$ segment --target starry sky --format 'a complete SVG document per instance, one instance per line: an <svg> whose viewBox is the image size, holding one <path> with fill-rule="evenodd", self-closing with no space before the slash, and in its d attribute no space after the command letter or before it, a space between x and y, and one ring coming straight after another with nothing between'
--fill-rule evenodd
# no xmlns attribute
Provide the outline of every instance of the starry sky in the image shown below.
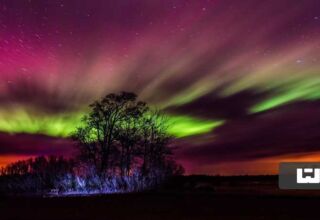
<svg viewBox="0 0 320 220"><path fill-rule="evenodd" d="M320 1L316 0L241 0L59 0L0 0L0 166L22 159L39 155L56 154L68 157L74 154L73 144L68 136L75 129L81 118L88 110L88 104L110 92L129 91L137 93L142 100L157 108L163 109L172 125L168 131L175 138L172 144L176 159L184 165L188 174L216 174L229 175L252 174L276 174L279 161L320 161Z"/></svg>

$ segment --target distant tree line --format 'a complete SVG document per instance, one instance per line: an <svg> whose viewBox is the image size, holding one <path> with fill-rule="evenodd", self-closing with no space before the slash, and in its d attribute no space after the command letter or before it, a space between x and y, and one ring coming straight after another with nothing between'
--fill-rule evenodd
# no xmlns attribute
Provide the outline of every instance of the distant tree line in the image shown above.
<svg viewBox="0 0 320 220"><path fill-rule="evenodd" d="M30 159L13 163L1 169L0 188L1 192L6 192L23 193L21 192L36 193L34 192L42 193L49 189L57 189L62 191L72 186L63 186L65 180L68 175L71 176L74 174L75 162L72 160L67 160L62 157L51 156L47 157L42 156Z"/></svg>
<svg viewBox="0 0 320 220"><path fill-rule="evenodd" d="M169 147L171 138L166 131L170 125L163 113L149 108L146 103L137 100L137 96L134 93L122 92L117 94L110 94L90 105L91 112L83 117L81 124L72 135L78 149L78 156L73 160L66 160L62 158L52 157L40 157L33 160L21 161L9 165L2 170L2 176L11 177L28 177L37 178L37 186L44 190L49 189L57 189L64 192L71 191L92 191L99 192L138 191L158 185L167 178L174 175L180 175L184 172L183 168L172 159L172 153ZM2 181L2 183L0 178L0 187L3 186L7 187L9 181Z"/></svg>

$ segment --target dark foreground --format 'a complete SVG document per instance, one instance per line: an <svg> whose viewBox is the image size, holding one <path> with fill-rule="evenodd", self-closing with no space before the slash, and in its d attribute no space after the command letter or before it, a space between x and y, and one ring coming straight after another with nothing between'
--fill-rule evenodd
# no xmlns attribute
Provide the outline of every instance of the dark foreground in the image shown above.
<svg viewBox="0 0 320 220"><path fill-rule="evenodd" d="M242 219L318 219L317 212L320 202L318 198L258 196L240 196L205 194L198 193L196 194L144 194L114 195L90 197L44 198L18 198L2 199L0 204L1 214L1 219L37 219L41 220L58 219L109 219L113 220L124 219L133 219L146 220L157 219L161 220L170 219Z"/></svg>
<svg viewBox="0 0 320 220"><path fill-rule="evenodd" d="M290 219L319 219L318 211L320 203L320 192L316 191L282 191L278 189L277 182L275 177L241 178L222 178L222 179L203 177L189 177L177 181L160 192L133 194L127 194L109 195L85 197L54 197L50 198L32 197L4 197L0 199L0 219L29 219L38 220L87 219L91 220L98 219L106 219L110 220L129 219L148 220L157 219L161 220L170 219L176 220L183 219L197 219L195 220L208 219L212 220L219 219L273 219L279 219L283 220Z"/></svg>

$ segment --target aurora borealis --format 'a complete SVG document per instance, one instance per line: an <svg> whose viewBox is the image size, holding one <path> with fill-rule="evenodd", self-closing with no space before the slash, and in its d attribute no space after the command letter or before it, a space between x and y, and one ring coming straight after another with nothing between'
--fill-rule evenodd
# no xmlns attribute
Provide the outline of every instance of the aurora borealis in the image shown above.
<svg viewBox="0 0 320 220"><path fill-rule="evenodd" d="M17 159L44 154L60 154L68 156L72 154L72 142L67 136L73 131L90 102L110 92L132 91L153 106L164 110L173 126L167 131L176 137L174 143L177 159L183 163L189 173L223 174L274 173L278 162L285 160L317 160L320 156L320 27L320 2L316 0L269 0L265 1L249 0L240 1L234 0L72 0L65 1L24 0L0 0L0 166Z"/></svg>

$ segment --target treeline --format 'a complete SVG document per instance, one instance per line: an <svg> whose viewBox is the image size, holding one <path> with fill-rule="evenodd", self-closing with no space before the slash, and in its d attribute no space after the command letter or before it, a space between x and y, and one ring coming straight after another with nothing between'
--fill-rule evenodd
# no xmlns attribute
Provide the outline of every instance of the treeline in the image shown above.
<svg viewBox="0 0 320 220"><path fill-rule="evenodd" d="M160 111L156 111L149 108L146 103L137 100L137 96L132 93L122 92L118 94L110 94L90 105L91 112L84 117L81 124L72 135L78 149L78 156L72 160L64 160L63 158L49 157L48 158L42 157L31 160L18 162L10 165L3 170L2 174L6 176L37 176L41 181L41 189L57 189L62 192L80 191L101 192L117 192L138 191L158 185L167 178L174 175L180 175L184 172L183 168L174 161L170 147L171 138L166 131L170 125L167 119Z"/></svg>
<svg viewBox="0 0 320 220"><path fill-rule="evenodd" d="M40 156L42 157L31 158L27 160L18 161L8 165L5 167L1 168L0 173L2 176L5 175L17 175L36 174L41 175L58 174L62 174L67 172L71 172L73 170L75 162L72 160L67 160L60 156L61 157L53 156L46 157L44 156Z"/></svg>
<svg viewBox="0 0 320 220"><path fill-rule="evenodd" d="M60 191L67 191L68 188L72 188L71 181L69 185L65 182L68 177L73 177L75 182L75 169L76 165L74 161L65 159L62 157L51 156L47 157L42 156L31 159L18 161L7 166L1 169L0 188L1 192L24 193L22 192L35 193L40 193L47 192L51 189L56 189Z"/></svg>

